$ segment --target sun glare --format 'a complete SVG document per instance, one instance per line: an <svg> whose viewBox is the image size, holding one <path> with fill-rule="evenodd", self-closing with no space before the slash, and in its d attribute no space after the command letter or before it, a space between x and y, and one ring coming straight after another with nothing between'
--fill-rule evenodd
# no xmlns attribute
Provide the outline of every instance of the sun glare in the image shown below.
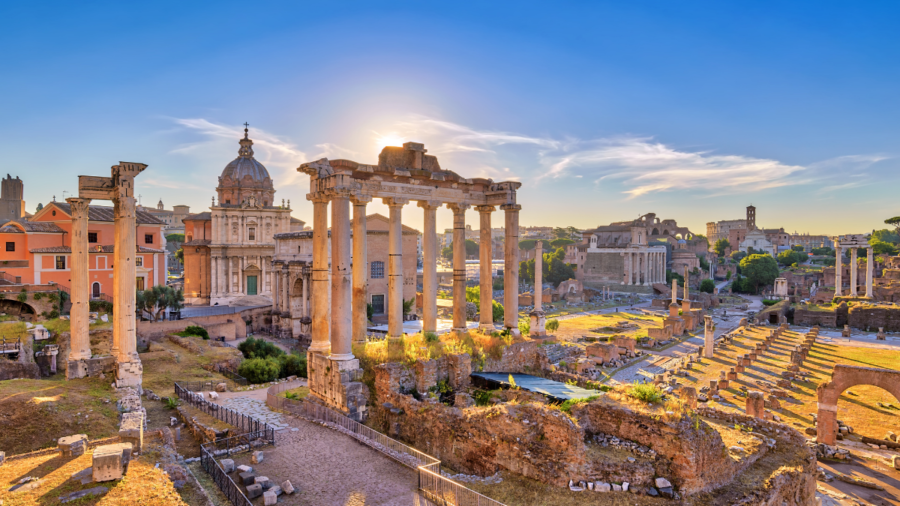
<svg viewBox="0 0 900 506"><path fill-rule="evenodd" d="M379 149L388 146L400 147L405 142L406 142L404 138L395 132L391 132L391 133L380 135L376 138L376 144Z"/></svg>

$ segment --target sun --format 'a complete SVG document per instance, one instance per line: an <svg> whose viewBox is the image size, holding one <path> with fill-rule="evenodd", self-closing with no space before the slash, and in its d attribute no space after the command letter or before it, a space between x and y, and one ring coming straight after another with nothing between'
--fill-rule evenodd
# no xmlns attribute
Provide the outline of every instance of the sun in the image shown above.
<svg viewBox="0 0 900 506"><path fill-rule="evenodd" d="M405 138L395 132L391 132L387 134L379 134L375 141L377 146L381 148L388 146L400 147L405 142Z"/></svg>

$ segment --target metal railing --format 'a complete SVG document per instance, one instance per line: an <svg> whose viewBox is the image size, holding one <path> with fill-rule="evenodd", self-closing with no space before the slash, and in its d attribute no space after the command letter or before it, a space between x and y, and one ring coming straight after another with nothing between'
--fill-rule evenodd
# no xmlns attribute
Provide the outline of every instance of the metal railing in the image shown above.
<svg viewBox="0 0 900 506"><path fill-rule="evenodd" d="M504 506L503 504L478 493L441 475L439 460L391 438L379 432L325 406L304 400L288 399L277 394L301 386L301 381L273 385L267 391L267 404L271 408L341 428L353 438L381 452L399 463L416 471L419 490L423 497L439 506Z"/></svg>
<svg viewBox="0 0 900 506"><path fill-rule="evenodd" d="M240 375L235 371L231 369L225 368L221 368L218 372L233 382L241 386L247 386L249 383L247 379Z"/></svg>
<svg viewBox="0 0 900 506"><path fill-rule="evenodd" d="M215 391L213 382L186 382L182 384L176 382L173 386L177 397L191 406L205 413L233 426L246 433L265 433L267 438L274 444L275 429L262 421L231 409L208 401L194 392L205 391ZM211 386L212 388L205 388Z"/></svg>
<svg viewBox="0 0 900 506"><path fill-rule="evenodd" d="M19 338L14 339L10 339L2 338L0 341L0 354L6 354L19 353L21 346L21 342Z"/></svg>
<svg viewBox="0 0 900 506"><path fill-rule="evenodd" d="M264 446L274 445L274 439L268 439L269 434L265 432L252 432L201 445L201 466L209 474L220 490L228 499L233 506L252 506L252 504L240 488L224 470L219 463L216 457L222 455L232 455L236 453L240 453Z"/></svg>

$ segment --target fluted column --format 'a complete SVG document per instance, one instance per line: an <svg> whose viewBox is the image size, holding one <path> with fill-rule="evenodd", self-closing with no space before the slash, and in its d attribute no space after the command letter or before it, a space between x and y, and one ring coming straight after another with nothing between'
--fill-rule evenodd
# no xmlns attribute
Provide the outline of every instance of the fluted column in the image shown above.
<svg viewBox="0 0 900 506"><path fill-rule="evenodd" d="M867 256L866 279L866 298L874 298L873 287L873 278L874 256L873 249L871 246L867 248Z"/></svg>
<svg viewBox="0 0 900 506"><path fill-rule="evenodd" d="M466 282L466 260L465 237L465 212L469 206L460 204L449 204L448 206L453 212L453 330L459 332L466 332L466 300L465 296Z"/></svg>
<svg viewBox="0 0 900 506"><path fill-rule="evenodd" d="M479 250L480 267L479 271L480 291L480 328L486 332L494 331L493 317L492 243L491 232L491 213L495 211L495 207L488 205L476 206L480 219Z"/></svg>
<svg viewBox="0 0 900 506"><path fill-rule="evenodd" d="M850 251L851 251L850 268L850 296L855 298L858 294L858 272L857 251L857 247L852 247Z"/></svg>
<svg viewBox="0 0 900 506"><path fill-rule="evenodd" d="M328 256L328 235L327 224L328 198L323 195L310 195L306 198L313 202L313 256L312 279L312 313L311 344L309 350L313 352L328 353L331 348L329 328L330 324Z"/></svg>
<svg viewBox="0 0 900 506"><path fill-rule="evenodd" d="M838 243L835 247L836 262L835 265L835 296L842 296L842 248Z"/></svg>
<svg viewBox="0 0 900 506"><path fill-rule="evenodd" d="M335 189L333 194L331 203L332 231L331 235L332 255L332 277L331 360L349 360L353 358L352 349L352 310L353 306L352 289L350 204L350 196L349 189Z"/></svg>
<svg viewBox="0 0 900 506"><path fill-rule="evenodd" d="M383 202L389 206L389 271L388 276L389 284L388 307L388 338L400 338L403 334L403 286L402 241L402 207L409 202L407 199L387 198Z"/></svg>
<svg viewBox="0 0 900 506"><path fill-rule="evenodd" d="M514 335L519 335L518 326L518 307L519 273L518 247L519 237L519 213L521 206L517 204L505 204L500 207L505 213L505 247L504 270L504 325Z"/></svg>
<svg viewBox="0 0 900 506"><path fill-rule="evenodd" d="M356 196L352 199L353 207L352 282L352 338L354 342L364 342L366 338L367 324L367 267L367 229L366 206L371 201L371 197L365 196Z"/></svg>
<svg viewBox="0 0 900 506"><path fill-rule="evenodd" d="M86 368L72 362L90 359L92 355L90 346L89 329L89 312L90 290L88 240L88 216L90 199L70 198L66 201L70 204L72 220L72 228L71 245L72 253L70 261L71 279L71 304L70 317L71 349L67 374L68 378L78 378L86 376Z"/></svg>
<svg viewBox="0 0 900 506"><path fill-rule="evenodd" d="M417 206L423 208L424 214L423 255L423 332L436 332L437 308L437 278L436 274L437 262L436 210L440 206L440 202L420 201Z"/></svg>

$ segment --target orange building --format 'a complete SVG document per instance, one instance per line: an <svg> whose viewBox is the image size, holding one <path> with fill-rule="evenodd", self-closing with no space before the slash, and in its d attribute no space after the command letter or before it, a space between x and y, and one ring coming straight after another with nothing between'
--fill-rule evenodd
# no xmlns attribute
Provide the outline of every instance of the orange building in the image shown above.
<svg viewBox="0 0 900 506"><path fill-rule="evenodd" d="M17 278L19 284L39 284L56 283L67 288L71 287L70 276L71 236L72 222L69 203L51 202L28 220L21 219L7 222L0 229L0 271ZM99 298L101 294L112 295L113 279L114 212L112 207L90 205L88 229L89 252L89 273L93 298ZM138 290L144 290L158 284L165 284L167 272L164 237L162 231L165 224L148 213L136 210L137 231L136 284Z"/></svg>

